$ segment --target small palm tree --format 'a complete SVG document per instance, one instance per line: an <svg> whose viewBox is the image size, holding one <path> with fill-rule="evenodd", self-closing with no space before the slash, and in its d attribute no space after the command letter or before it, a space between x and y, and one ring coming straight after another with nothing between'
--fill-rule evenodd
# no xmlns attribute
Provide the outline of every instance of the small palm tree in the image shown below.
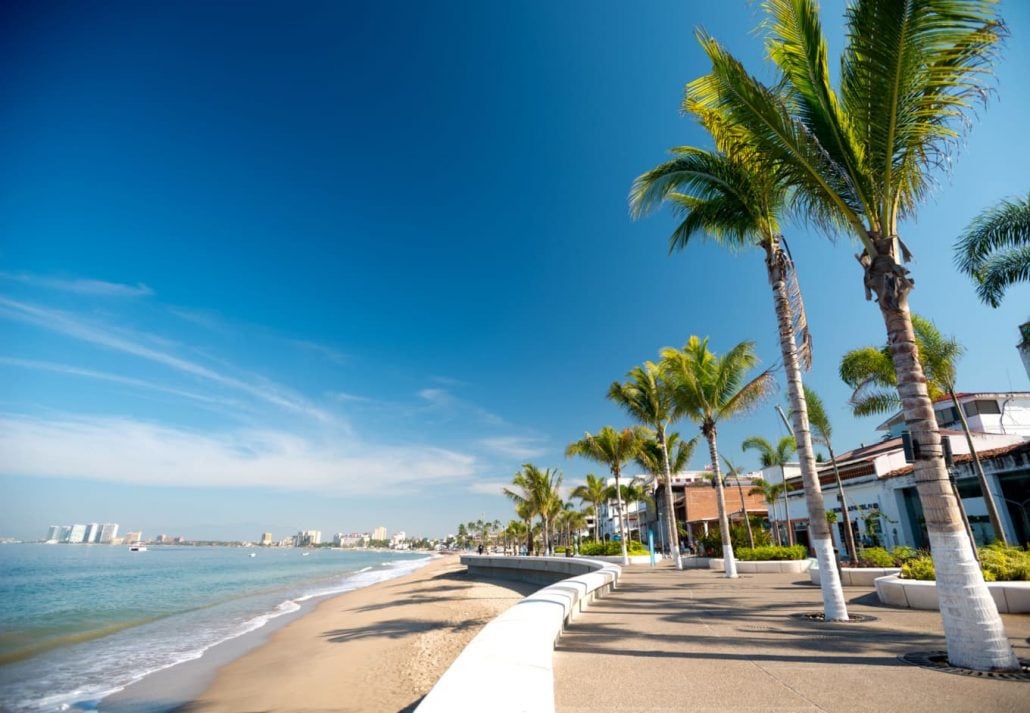
<svg viewBox="0 0 1030 713"><path fill-rule="evenodd" d="M832 444L832 426L820 397L812 390L805 386L809 415L809 419L813 434L813 441L827 447L838 490L838 496L843 517L845 544L848 550L848 556L851 563L857 563L857 552L851 525L849 510L841 478Z"/></svg>
<svg viewBox="0 0 1030 713"><path fill-rule="evenodd" d="M981 300L995 308L999 306L1007 287L1018 282L1030 281L1030 193L1024 198L1015 198L1003 201L977 216L966 229L955 247L955 261L960 270L976 280L978 294Z"/></svg>
<svg viewBox="0 0 1030 713"><path fill-rule="evenodd" d="M621 484L618 494L628 510L632 504L641 502L651 506L655 504L650 492L643 479L638 477L633 479L627 484ZM609 495L610 499L616 499L617 495L614 486L609 489ZM637 527L638 541L643 542L642 533L639 527L639 518L637 518ZM628 534L632 540L632 528L628 528Z"/></svg>
<svg viewBox="0 0 1030 713"><path fill-rule="evenodd" d="M586 475L586 483L578 486L572 491L571 496L591 505L593 509L594 521L594 541L599 542L599 519L601 507L607 497L607 486L604 479L590 473Z"/></svg>
<svg viewBox="0 0 1030 713"><path fill-rule="evenodd" d="M530 522L533 516L540 517L545 555L550 552L550 525L560 506L560 497L557 492L563 478L557 470L547 469L542 470L533 464L527 463L513 478L512 483L516 489L504 488L504 494L515 503L517 515ZM528 543L532 548L532 535Z"/></svg>
<svg viewBox="0 0 1030 713"><path fill-rule="evenodd" d="M667 437L667 446L666 450L669 456L670 470L673 474L681 473L687 470L699 440L698 435L687 441L682 441L679 433L669 433ZM689 546L694 547L693 534L689 524L690 520L688 508L686 489L684 491L683 515L686 528L686 534Z"/></svg>
<svg viewBox="0 0 1030 713"><path fill-rule="evenodd" d="M663 380L660 368L655 363L648 361L641 366L634 367L627 375L628 381L611 383L608 393L608 398L618 404L628 413L647 427L654 429L656 446L660 459L658 463L660 470L648 470L660 478L666 485L666 540L674 553L678 570L683 568L672 501L671 473L667 448L666 435L672 413L671 392Z"/></svg>
<svg viewBox="0 0 1030 713"><path fill-rule="evenodd" d="M785 490L785 483L779 483L773 484L761 478L757 478L753 483L748 495L761 495L769 507L770 517L777 501ZM774 530L775 539L778 546L782 544L778 526Z"/></svg>
<svg viewBox="0 0 1030 713"><path fill-rule="evenodd" d="M671 487L671 475L685 470L697 441L697 437L686 443L681 443L679 434L673 432L667 434L664 447L660 446L656 438L648 438L641 443L641 448L635 459L640 467L655 478L656 483L666 485L666 521L676 535L668 540L670 551L676 550L677 568L682 568L682 556L680 552L679 533L674 508L673 495ZM666 464L668 464L670 478L665 476Z"/></svg>
<svg viewBox="0 0 1030 713"><path fill-rule="evenodd" d="M742 444L742 451L757 450L760 455L760 462L763 468L778 467L783 485L781 492L783 497L784 515L784 522L788 538L788 544L793 546L795 541L789 515L787 496L788 489L785 472L785 468L796 451L795 440L793 436L786 436L780 439L775 446L765 439L759 436L753 436L746 439Z"/></svg>
<svg viewBox="0 0 1030 713"><path fill-rule="evenodd" d="M935 400L946 396L950 398L962 427L995 536L1002 544L1007 544L1007 539L993 494L977 452L965 414L956 396L957 362L964 350L957 340L943 335L930 320L913 313L912 318L919 359L926 377L928 394ZM856 416L894 412L902 406L889 345L879 348L868 346L847 352L841 359L840 376L854 390L851 401Z"/></svg>
<svg viewBox="0 0 1030 713"><path fill-rule="evenodd" d="M717 425L721 421L748 411L769 393L773 385L771 373L767 370L749 381L745 378L758 362L753 342L741 342L721 357L708 350L708 340L691 336L683 349L666 348L662 352L662 365L672 390L674 416L685 417L697 424L708 443L716 489L726 577L737 577L720 469L717 442Z"/></svg>
<svg viewBox="0 0 1030 713"><path fill-rule="evenodd" d="M578 455L609 466L616 483L620 534L623 564L628 566L629 562L626 542L625 511L620 491L622 467L633 459L640 446L642 436L638 429L625 429L620 432L606 425L595 434L586 433L584 438L570 444L566 450L566 456L570 457Z"/></svg>

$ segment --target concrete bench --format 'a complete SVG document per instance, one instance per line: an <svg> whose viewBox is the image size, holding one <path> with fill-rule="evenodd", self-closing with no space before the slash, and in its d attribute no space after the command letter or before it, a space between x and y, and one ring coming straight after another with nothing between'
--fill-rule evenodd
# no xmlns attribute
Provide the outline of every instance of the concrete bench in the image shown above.
<svg viewBox="0 0 1030 713"><path fill-rule="evenodd" d="M511 578L533 582L548 580L552 583L521 601L487 624L466 647L416 709L417 713L522 713L552 713L555 709L552 659L554 647L566 624L592 600L615 588L622 569L618 565L581 558L547 557L512 557L465 555L460 558L472 576Z"/></svg>

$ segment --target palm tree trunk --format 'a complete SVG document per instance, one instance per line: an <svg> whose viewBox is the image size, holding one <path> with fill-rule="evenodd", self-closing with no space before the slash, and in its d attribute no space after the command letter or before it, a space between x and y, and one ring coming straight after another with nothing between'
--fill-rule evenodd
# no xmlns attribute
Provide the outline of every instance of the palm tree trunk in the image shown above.
<svg viewBox="0 0 1030 713"><path fill-rule="evenodd" d="M766 263L773 289L781 349L791 408L795 441L800 464L808 514L809 539L818 559L825 621L845 621L849 619L825 511L825 506L815 462L807 411L807 403L804 394L790 304L785 280L789 259L776 240L770 247L771 253ZM788 515L788 534L791 532Z"/></svg>
<svg viewBox="0 0 1030 713"><path fill-rule="evenodd" d="M845 542L848 552L849 561L853 564L857 564L857 551L854 539L854 534L851 525L849 510L840 474L834 452L831 445L827 442L826 444L828 449L838 489L838 496L843 517Z"/></svg>
<svg viewBox="0 0 1030 713"><path fill-rule="evenodd" d="M894 258L893 241L871 234L876 257L863 256L867 296L874 292L885 324L905 419L911 435L915 458L913 466L917 490L923 507L936 573L937 588L950 665L984 671L1019 671L1019 665L1007 637L995 603L986 585L964 529L955 493L951 489L933 406L927 392L926 379L920 364L908 304L908 295L913 285L906 270Z"/></svg>
<svg viewBox="0 0 1030 713"><path fill-rule="evenodd" d="M717 502L725 572L726 578L734 578L738 576L733 550L728 517L725 505L724 492L719 465L715 429L705 433L709 446L714 478L716 484Z"/></svg>
<svg viewBox="0 0 1030 713"><path fill-rule="evenodd" d="M747 530L749 545L750 549L754 549L755 545L752 529L746 506L746 502L739 476L736 476L737 486L741 501L743 515Z"/></svg>
<svg viewBox="0 0 1030 713"><path fill-rule="evenodd" d="M682 555L680 549L674 509L672 499L671 470L667 449L664 424L659 424L657 431L657 439L662 453L664 474L665 478L667 541L671 550L675 553L676 566L679 571L683 569Z"/></svg>
<svg viewBox="0 0 1030 713"><path fill-rule="evenodd" d="M629 562L626 537L627 537L625 518L625 510L623 502L621 488L620 469L616 465L612 470L616 483L616 492L619 515L619 520L620 540L623 564L624 566L628 566Z"/></svg>
<svg viewBox="0 0 1030 713"><path fill-rule="evenodd" d="M595 544L600 542L599 531L600 512L601 506L601 501L594 501L594 518L595 522L594 527L594 540Z"/></svg>
<svg viewBox="0 0 1030 713"><path fill-rule="evenodd" d="M784 465L780 465L782 489L782 500L784 507L784 523L789 546L793 546L795 541L789 513L789 508L787 496L787 492L788 488L786 478Z"/></svg>
<svg viewBox="0 0 1030 713"><path fill-rule="evenodd" d="M1007 546L1008 542L993 494L988 485L987 478L974 445L966 417L952 388L949 393L960 419L977 475L995 536L1003 544Z"/></svg>

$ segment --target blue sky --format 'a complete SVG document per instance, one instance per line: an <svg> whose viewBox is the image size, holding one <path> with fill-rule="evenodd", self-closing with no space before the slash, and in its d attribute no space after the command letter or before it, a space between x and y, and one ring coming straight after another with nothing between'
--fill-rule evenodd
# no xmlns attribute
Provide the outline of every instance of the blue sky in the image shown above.
<svg viewBox="0 0 1030 713"><path fill-rule="evenodd" d="M190 537L256 538L261 531L398 529L442 535L467 519L512 517L497 488L526 460L562 469L569 483L598 468L563 456L565 444L607 424L629 423L604 397L608 384L665 346L680 346L690 334L709 335L716 351L753 338L766 365L778 359L772 305L759 254L730 255L704 243L670 257L665 242L674 224L667 211L633 223L625 199L633 178L665 158L668 147L705 141L679 111L683 85L706 69L691 32L701 24L757 70L761 59L753 4L664 2L643 3L303 3L6 3L1 11L0 120L0 486L4 495L2 535L38 538L51 523L103 521ZM982 306L951 264L951 244L972 216L1000 198L1024 192L1030 151L1023 126L1030 104L1026 73L1030 11L1020 2L1001 5L1012 34L998 70L998 90L941 185L903 235L915 253L913 306L967 346L958 381L963 390L1028 389L1015 347L1030 288L1013 289L997 311ZM865 301L854 246L792 225L787 234L795 255L816 345L809 381L831 409L838 451L877 439L876 419L852 419L835 368L845 349L884 340L878 310ZM720 430L720 446L744 466L756 465L738 446L747 435L784 435L771 404L786 400L782 392L767 407ZM842 3L826 2L823 12L833 51L840 48Z"/></svg>

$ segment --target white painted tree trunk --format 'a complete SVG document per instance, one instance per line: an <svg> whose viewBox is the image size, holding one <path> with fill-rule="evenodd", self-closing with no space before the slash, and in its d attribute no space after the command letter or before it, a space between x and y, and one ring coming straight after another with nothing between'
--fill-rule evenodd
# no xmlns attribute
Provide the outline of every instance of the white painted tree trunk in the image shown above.
<svg viewBox="0 0 1030 713"><path fill-rule="evenodd" d="M936 572L940 611L947 644L949 661L952 665L984 671L1019 671L1019 664L1005 633L1004 626L973 553L944 461L940 435L932 403L928 395L925 376L919 362L907 297L913 286L907 272L894 258L893 241L870 233L878 254L874 257L864 256L866 293L874 293L883 316L906 424L910 432L915 453L914 476L922 505Z"/></svg>
<svg viewBox="0 0 1030 713"><path fill-rule="evenodd" d="M809 522L808 529L811 547L815 550L820 568L820 583L824 609L824 618L828 621L845 621L849 619L838 570L833 551L832 539L827 520L824 500L816 466L794 330L794 322L785 281L786 258L778 244L774 241L767 256L768 275L773 289L775 309L779 330L780 344L791 407L794 434L801 471ZM788 533L792 532L787 514Z"/></svg>
<svg viewBox="0 0 1030 713"><path fill-rule="evenodd" d="M670 549L674 553L677 570L683 570L683 563L681 549L679 545L678 530L676 523L671 482L671 469L667 449L665 429L663 424L658 424L657 439L661 448L665 481L667 533L667 539Z"/></svg>
<svg viewBox="0 0 1030 713"><path fill-rule="evenodd" d="M719 465L715 431L713 427L711 432L705 434L708 441L713 470L713 475L716 485L717 501L725 574L726 578L734 578L738 576L731 538L730 527L725 504L724 492Z"/></svg>
<svg viewBox="0 0 1030 713"><path fill-rule="evenodd" d="M620 470L614 467L613 472L616 482L616 491L619 514L619 525L621 545L622 563L625 567L629 565L625 520L625 510L621 490Z"/></svg>

